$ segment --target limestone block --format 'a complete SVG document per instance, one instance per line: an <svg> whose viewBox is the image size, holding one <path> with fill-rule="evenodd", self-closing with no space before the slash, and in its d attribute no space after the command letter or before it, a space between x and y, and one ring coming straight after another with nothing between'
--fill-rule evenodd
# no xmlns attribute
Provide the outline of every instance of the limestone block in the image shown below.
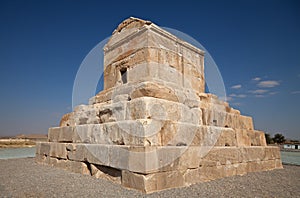
<svg viewBox="0 0 300 198"><path fill-rule="evenodd" d="M238 122L237 124L239 117L239 115L230 113L226 113L225 117L225 121L224 121L223 125L230 128L241 128L236 126L238 126Z"/></svg>
<svg viewBox="0 0 300 198"><path fill-rule="evenodd" d="M50 150L50 144L46 142L39 142L38 144L37 142L36 153L37 154L41 155L45 155L49 156Z"/></svg>
<svg viewBox="0 0 300 198"><path fill-rule="evenodd" d="M94 105L94 108L97 113L97 116L98 120L96 123L94 122L88 122L85 124L93 124L104 123L118 121L124 120L126 116L126 109L128 98L129 97L128 94L122 94L120 95L112 97L113 101L112 103L103 103Z"/></svg>
<svg viewBox="0 0 300 198"><path fill-rule="evenodd" d="M75 124L71 126L77 125L90 124L90 123L95 124L99 123L99 118L97 115L98 112L97 111L94 107L95 106L85 105L78 105L80 106L76 106L74 110L73 117L72 117L74 121Z"/></svg>
<svg viewBox="0 0 300 198"><path fill-rule="evenodd" d="M148 46L152 48L159 48L164 49L170 51L177 52L178 50L178 45L176 42L176 37L164 31L159 30L153 26L152 27L154 28L150 28L148 32ZM165 57L160 57L161 61L167 60L167 58ZM167 34L167 38L166 36Z"/></svg>
<svg viewBox="0 0 300 198"><path fill-rule="evenodd" d="M172 170L181 169L185 170L186 169L194 169L199 167L203 155L205 155L202 148L198 146L190 146L187 148L180 148L182 149L178 152L180 155L181 156L177 158L171 166ZM174 166L175 163L175 166L177 161L178 167ZM177 157L178 156L174 156L173 158Z"/></svg>
<svg viewBox="0 0 300 198"><path fill-rule="evenodd" d="M236 133L237 143L238 146L251 146L251 140L248 133L248 130L244 129L235 129Z"/></svg>
<svg viewBox="0 0 300 198"><path fill-rule="evenodd" d="M129 83L137 83L149 81L152 79L157 77L158 69L158 65L153 63L141 63L143 64L138 64L134 66L127 70L127 78Z"/></svg>
<svg viewBox="0 0 300 198"><path fill-rule="evenodd" d="M204 109L206 108L201 108L202 112L202 120L204 125L215 126L223 127L226 126L225 119L226 119L226 115L227 113L219 108L215 107L216 106L211 106L211 107Z"/></svg>
<svg viewBox="0 0 300 198"><path fill-rule="evenodd" d="M206 156L202 158L200 162L200 166L205 167L215 166L226 165L234 164L242 162L241 161L240 156L240 152L238 148L234 147L214 147L208 152Z"/></svg>
<svg viewBox="0 0 300 198"><path fill-rule="evenodd" d="M251 130L253 130L253 122L252 117L240 115L239 118L239 122L237 127L235 128L241 128Z"/></svg>
<svg viewBox="0 0 300 198"><path fill-rule="evenodd" d="M105 56L104 57L104 67L105 67L116 61L121 59L120 56L124 56L123 54L138 50L144 48L148 46L148 35L147 28L143 28L135 34L127 38L122 39L122 41L111 46L109 44L105 46L104 51ZM103 88L106 89L106 87Z"/></svg>
<svg viewBox="0 0 300 198"><path fill-rule="evenodd" d="M240 149L241 151L241 156L242 162L246 163L247 162L260 161L264 160L265 156L265 147L257 146L258 147L253 147L249 146L251 147L244 147Z"/></svg>
<svg viewBox="0 0 300 198"><path fill-rule="evenodd" d="M236 133L233 129L229 128L225 128L221 133L216 144L214 145L217 146L237 146Z"/></svg>
<svg viewBox="0 0 300 198"><path fill-rule="evenodd" d="M119 97L117 96L125 94L130 94L135 88L135 87L139 85L135 83L131 83L127 82L129 83L123 84L121 85L113 88L112 91L111 98L114 102L115 101L115 97Z"/></svg>
<svg viewBox="0 0 300 198"><path fill-rule="evenodd" d="M117 103L120 102L124 102L128 101L130 97L129 98L129 94L121 94L119 95L118 95L113 98L113 102Z"/></svg>
<svg viewBox="0 0 300 198"><path fill-rule="evenodd" d="M256 131L256 135L255 136L256 138L254 139L258 140L258 144L256 145L263 146L267 146L265 135L266 134L262 131Z"/></svg>
<svg viewBox="0 0 300 198"><path fill-rule="evenodd" d="M218 139L224 128L212 126L202 126L198 128L201 130L197 130L196 136L195 137L193 141L193 145L199 145L207 147L211 147L215 146Z"/></svg>
<svg viewBox="0 0 300 198"><path fill-rule="evenodd" d="M263 149L265 149L264 160L269 160L280 159L280 148L276 146L267 146Z"/></svg>
<svg viewBox="0 0 300 198"><path fill-rule="evenodd" d="M136 145L147 146L161 145L161 137L159 133L160 130L163 124L163 122L158 120L148 119L138 119L140 120L133 121L127 122L129 121L119 122L118 121L117 125L120 129L120 135L121 133L123 138L125 146L126 145Z"/></svg>
<svg viewBox="0 0 300 198"><path fill-rule="evenodd" d="M61 118L59 126L61 127L64 126L69 126L73 124L71 120L71 118L73 115L73 113L68 113L62 116L64 117Z"/></svg>
<svg viewBox="0 0 300 198"><path fill-rule="evenodd" d="M172 188L176 188L185 186L183 174L184 173L179 170L177 170L175 171L174 171L154 173L154 177L157 182L155 191L156 190L162 190Z"/></svg>
<svg viewBox="0 0 300 198"><path fill-rule="evenodd" d="M85 146L87 148L89 152L87 157L87 161L91 163L108 166L110 166L110 161L111 159L109 157L111 146L107 145L100 145L100 149L99 146L91 144L89 144Z"/></svg>
<svg viewBox="0 0 300 198"><path fill-rule="evenodd" d="M153 184L151 186L149 183L147 187L145 183L145 182L147 175L138 174L125 170L123 170L122 173L122 184L124 187L133 188L142 191L142 192L153 191L155 190L155 181L151 183Z"/></svg>
<svg viewBox="0 0 300 198"><path fill-rule="evenodd" d="M159 131L161 127L161 121L157 121L149 119L143 119L139 120L129 120L116 122L112 122L103 124L93 124L76 126L74 129L74 133L78 136L82 143L104 144L131 145L159 145L161 144Z"/></svg>
<svg viewBox="0 0 300 198"><path fill-rule="evenodd" d="M108 155L109 162L109 166L122 170L126 169L127 170L129 169L129 165L128 167L129 161L129 156L128 147L120 146L113 146L111 147L110 147ZM136 159L137 161L140 159Z"/></svg>
<svg viewBox="0 0 300 198"><path fill-rule="evenodd" d="M259 172L264 170L262 165L262 161L249 161L251 162L247 162L247 172Z"/></svg>
<svg viewBox="0 0 300 198"><path fill-rule="evenodd" d="M89 104L90 105L92 105L98 103L102 103L110 101L112 98L112 94L114 91L114 89L113 88L109 88L109 89L104 90L100 92L90 99Z"/></svg>
<svg viewBox="0 0 300 198"><path fill-rule="evenodd" d="M196 183L203 182L203 178L201 172L200 174L199 168L195 168L197 169L188 169L184 175L184 180L186 185L188 185L188 186Z"/></svg>
<svg viewBox="0 0 300 198"><path fill-rule="evenodd" d="M76 136L80 137L81 143L92 143L107 144L111 144L113 143L111 139L109 139L109 134L107 134L103 124L87 124L85 125L81 125L74 127L74 132L76 135ZM112 124L107 124L110 125ZM117 141L116 139L115 141Z"/></svg>
<svg viewBox="0 0 300 198"><path fill-rule="evenodd" d="M195 91L200 93L205 91L205 83L204 78L203 76L199 77L190 76L188 79L189 79L188 81L186 76L185 78L185 82L190 82L191 84L191 89L192 87Z"/></svg>
<svg viewBox="0 0 300 198"><path fill-rule="evenodd" d="M117 77L117 73L116 68L111 65L107 65L104 69L103 75L104 77L104 90L105 90L109 89L115 86L118 79Z"/></svg>
<svg viewBox="0 0 300 198"><path fill-rule="evenodd" d="M65 126L63 127L57 127L49 128L48 133L48 141L53 142L73 142L80 141L80 137L76 136L76 135L73 130L75 128L70 126Z"/></svg>
<svg viewBox="0 0 300 198"><path fill-rule="evenodd" d="M135 165L129 168L135 168L134 170L138 169L141 171L134 171L136 172L145 173L149 173L174 170L187 169L181 165L183 165L181 158L180 160L180 158L183 154L185 150L186 152L187 147L181 146L183 147L169 146L164 146L160 147L155 148L157 149L151 150L146 148L145 152L141 152L131 153L131 159L137 158L137 156L142 160L139 160L139 167L134 164L132 165ZM185 163L189 165L190 160Z"/></svg>
<svg viewBox="0 0 300 198"><path fill-rule="evenodd" d="M139 174L128 171L122 171L122 184L123 186L136 189L146 193L167 189L169 188L180 187L184 186L184 180L183 173L180 171L176 171L162 172L144 175L143 174Z"/></svg>
<svg viewBox="0 0 300 198"><path fill-rule="evenodd" d="M73 142L73 141L78 139L79 138L75 135L77 134L74 134L73 127L70 127L66 126L68 127L62 127L60 128L59 137L59 142Z"/></svg>
<svg viewBox="0 0 300 198"><path fill-rule="evenodd" d="M83 144L70 144L66 147L70 149L69 150L67 153L67 158L74 161L86 161L87 159L87 158L89 151L85 148L87 147Z"/></svg>
<svg viewBox="0 0 300 198"><path fill-rule="evenodd" d="M236 130L236 134L238 146L266 146L266 142L265 137L263 132L254 130L240 129L234 129Z"/></svg>
<svg viewBox="0 0 300 198"><path fill-rule="evenodd" d="M130 70L131 69L135 67L136 67L136 65L147 63L148 52L148 48L147 47L143 47L143 48L134 49L130 49L121 54L109 65L107 65L107 67L111 65L116 71L118 71L125 68Z"/></svg>
<svg viewBox="0 0 300 198"><path fill-rule="evenodd" d="M237 163L239 164L235 164L236 168L236 174L239 175L243 175L247 174L248 170L247 172L247 163Z"/></svg>
<svg viewBox="0 0 300 198"><path fill-rule="evenodd" d="M113 150L114 156L119 156L126 157L121 160L115 158L116 162L113 162L113 167L118 168L122 167L133 172L144 173L152 173L160 171L185 170L189 168L196 168L200 165L204 164L202 158L204 153L206 154L202 147L196 146L187 147L183 146L163 146L161 147L129 147L129 152L125 149L121 147L124 150L120 150L117 146ZM224 160L223 164L229 164L233 163L238 160L233 158L228 159L223 155ZM237 152L237 148L230 149L236 153L235 158L238 158ZM215 164L220 164L216 158L213 162ZM219 154L221 157L224 152L219 152ZM231 154L229 150L227 156ZM121 166L119 161L118 160L122 162ZM219 150L222 151L222 149Z"/></svg>
<svg viewBox="0 0 300 198"><path fill-rule="evenodd" d="M142 97L150 97L159 98L171 101L178 102L178 99L173 90L167 87L152 83L148 82L142 84L133 91L130 96L132 99Z"/></svg>
<svg viewBox="0 0 300 198"><path fill-rule="evenodd" d="M164 171L182 170L186 170L188 168L194 168L198 167L201 159L201 150L199 147L173 146L161 146L157 147L129 147L129 155L125 152L124 156L129 156L128 161L128 166L127 170L134 172L146 174L147 173L152 173Z"/></svg>
<svg viewBox="0 0 300 198"><path fill-rule="evenodd" d="M106 46L108 48L119 42L125 38L135 33L141 28L146 25L150 25L151 23L151 21L147 21L132 17L130 17L119 24L117 28L114 30L112 35L113 35L109 40Z"/></svg>
<svg viewBox="0 0 300 198"><path fill-rule="evenodd" d="M264 132L258 131L254 130L256 131L248 131L248 135L250 138L251 142L251 146L266 146L266 143L265 136Z"/></svg>
<svg viewBox="0 0 300 198"><path fill-rule="evenodd" d="M194 66L191 68L193 73L190 73L194 76L200 75L204 75L204 69L203 60L204 56L203 51L199 51L199 50L200 49L196 50L189 47L191 46L185 45L185 42L181 47L182 56L183 56L185 61L184 62L184 67L187 68L188 68L186 64L187 63Z"/></svg>
<svg viewBox="0 0 300 198"><path fill-rule="evenodd" d="M60 131L60 127L51 127L53 128L49 128L48 131L48 141L53 142L58 142L59 140Z"/></svg>
<svg viewBox="0 0 300 198"><path fill-rule="evenodd" d="M159 64L158 66L157 77L162 80L168 82L176 84L182 85L183 81L182 83L183 77L184 77L182 73L175 68L170 66L165 63L166 64ZM191 87L192 86L188 87L191 88Z"/></svg>
<svg viewBox="0 0 300 198"><path fill-rule="evenodd" d="M208 166L200 167L196 169L188 169L185 174L184 177L185 182L188 186L189 185L196 183L209 181L225 177L236 175L236 167L232 165L220 165L216 166Z"/></svg>
<svg viewBox="0 0 300 198"><path fill-rule="evenodd" d="M50 144L50 149L49 156L58 158L63 159L67 159L67 154L66 143L52 143L54 142L48 144Z"/></svg>
<svg viewBox="0 0 300 198"><path fill-rule="evenodd" d="M281 159L275 159L275 169L282 169L283 167Z"/></svg>
<svg viewBox="0 0 300 198"><path fill-rule="evenodd" d="M212 125L226 127L237 129L244 129L253 130L253 127L252 118L247 116L240 116L239 114L233 113L228 113L232 111L227 109L229 108L224 104L216 104L212 103L208 105L209 104L203 104L202 102L202 107L204 123L206 125Z"/></svg>
<svg viewBox="0 0 300 198"><path fill-rule="evenodd" d="M169 101L162 99L147 97L141 97L143 98L138 98L131 100L127 106L127 115L131 117L128 117L125 119L145 119L150 118L158 120L170 120L174 121L185 122L195 124L201 124L202 122L201 116L202 112L201 110L196 108L192 108L192 109L187 106L180 103L174 102Z"/></svg>
<svg viewBox="0 0 300 198"><path fill-rule="evenodd" d="M179 122L165 121L163 127L162 127L160 132L161 136L161 145L174 145L172 146L181 145L194 145L210 147L215 146L218 140L220 135L223 131L228 129L220 127L209 126L197 125Z"/></svg>
<svg viewBox="0 0 300 198"><path fill-rule="evenodd" d="M82 162L67 160L54 158L50 157L48 163L49 165L60 168L76 173L78 173L86 175L90 175L90 172L86 164Z"/></svg>
<svg viewBox="0 0 300 198"><path fill-rule="evenodd" d="M266 171L276 169L274 168L282 168L282 166L281 162L279 163L275 160L267 160L265 161L252 161L247 163L243 163L244 166L246 166L246 172L244 173L253 172ZM277 162L279 166L277 167Z"/></svg>
<svg viewBox="0 0 300 198"><path fill-rule="evenodd" d="M68 151L68 159L69 159L76 161L86 161L93 164L109 166L109 153L110 145L92 144L77 144L72 146L74 147L72 151Z"/></svg>
<svg viewBox="0 0 300 198"><path fill-rule="evenodd" d="M165 121L160 133L161 133L161 144L164 145L188 145L192 144L193 140L195 139L194 145L195 144L200 144L201 141L203 136L204 131L200 129L199 129L198 125L189 124L185 123L180 123L169 121Z"/></svg>
<svg viewBox="0 0 300 198"><path fill-rule="evenodd" d="M200 60L199 58L195 60L194 58L186 57L185 57L183 62L184 70L184 76L187 77L196 77L201 78L203 75L203 70L201 70L202 68L198 65L200 64ZM193 63L192 62L192 61L197 61Z"/></svg>
<svg viewBox="0 0 300 198"><path fill-rule="evenodd" d="M79 162L67 160L67 170L69 170L73 172L78 173L85 175L90 175L90 172L86 164L82 162Z"/></svg>
<svg viewBox="0 0 300 198"><path fill-rule="evenodd" d="M261 167L263 171L272 170L276 168L276 161L274 160L268 160L264 161L261 161Z"/></svg>
<svg viewBox="0 0 300 198"><path fill-rule="evenodd" d="M153 47L149 47L147 48L148 52L147 62L151 64L152 63L154 63L158 65L162 65L163 64L171 67L176 69L179 73L182 73L183 68L181 67L183 66L182 62L183 58L181 54L179 52L170 50L169 49Z"/></svg>
<svg viewBox="0 0 300 198"><path fill-rule="evenodd" d="M97 178L102 178L113 182L119 184L121 184L121 171L116 169L115 169L105 166L90 164L91 170L91 175Z"/></svg>

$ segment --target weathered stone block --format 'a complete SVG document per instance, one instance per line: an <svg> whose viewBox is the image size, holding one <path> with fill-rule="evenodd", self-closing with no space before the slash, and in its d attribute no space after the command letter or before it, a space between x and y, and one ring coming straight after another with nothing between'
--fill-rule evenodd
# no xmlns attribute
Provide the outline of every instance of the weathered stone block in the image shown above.
<svg viewBox="0 0 300 198"><path fill-rule="evenodd" d="M276 146L266 146L265 149L265 153L264 157L265 156L264 160L267 160L280 159L280 148Z"/></svg>
<svg viewBox="0 0 300 198"><path fill-rule="evenodd" d="M74 129L73 127L69 126L64 126L62 127L57 127L49 128L48 135L48 141L53 142L64 142L62 143L69 142L75 142L79 140L79 137L75 136L73 129Z"/></svg>
<svg viewBox="0 0 300 198"><path fill-rule="evenodd" d="M242 162L247 163L247 162L260 161L264 160L265 156L265 148L263 147L257 146L259 147L245 147L241 148L241 156Z"/></svg>
<svg viewBox="0 0 300 198"><path fill-rule="evenodd" d="M151 97L163 99L171 101L178 102L178 99L173 89L167 88L169 87L159 85L155 83L147 82L145 82L138 87L131 93L130 98L135 99L133 98L146 97Z"/></svg>
<svg viewBox="0 0 300 198"><path fill-rule="evenodd" d="M174 171L164 172L154 173L146 175L139 174L128 171L122 171L122 184L126 187L137 189L146 193L148 193L161 190L168 189L168 188L181 187L185 185L184 180L183 173L180 171Z"/></svg>
<svg viewBox="0 0 300 198"><path fill-rule="evenodd" d="M223 129L219 136L217 141L215 145L216 146L237 146L236 132L233 129L229 128L225 128L227 129Z"/></svg>
<svg viewBox="0 0 300 198"><path fill-rule="evenodd" d="M111 181L115 183L121 184L121 171L116 169L105 166L90 164L91 170L91 175L97 178L103 178L107 180Z"/></svg>
<svg viewBox="0 0 300 198"><path fill-rule="evenodd" d="M213 147L208 153L200 162L200 166L204 167L205 166L209 166L207 167L214 166L227 165L239 163L241 162L240 155L240 149L239 149L235 147Z"/></svg>
<svg viewBox="0 0 300 198"><path fill-rule="evenodd" d="M50 145L50 149L49 156L58 158L63 159L67 159L67 154L66 143L49 143Z"/></svg>
<svg viewBox="0 0 300 198"><path fill-rule="evenodd" d="M50 150L50 144L46 142L39 142L41 143L37 143L36 152L36 154L42 155L46 155L49 156Z"/></svg>

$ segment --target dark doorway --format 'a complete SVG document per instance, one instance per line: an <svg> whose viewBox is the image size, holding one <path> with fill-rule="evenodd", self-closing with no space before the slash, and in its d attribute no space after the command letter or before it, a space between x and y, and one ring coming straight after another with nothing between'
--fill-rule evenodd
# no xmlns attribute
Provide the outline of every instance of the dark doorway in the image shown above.
<svg viewBox="0 0 300 198"><path fill-rule="evenodd" d="M121 79L124 85L125 84L127 83L127 68L122 68L121 70L120 68Z"/></svg>
<svg viewBox="0 0 300 198"><path fill-rule="evenodd" d="M298 145L295 145L295 149L298 149Z"/></svg>

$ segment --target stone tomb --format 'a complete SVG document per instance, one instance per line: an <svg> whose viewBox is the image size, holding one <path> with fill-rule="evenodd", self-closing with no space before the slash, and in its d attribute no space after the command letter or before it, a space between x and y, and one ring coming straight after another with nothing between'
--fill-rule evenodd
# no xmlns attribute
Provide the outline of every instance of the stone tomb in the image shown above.
<svg viewBox="0 0 300 198"><path fill-rule="evenodd" d="M148 193L170 188L187 186L195 183L207 181L229 176L245 174L249 172L263 171L282 168L278 147L267 146L263 132L254 130L252 118L241 115L239 111L230 107L228 103L221 101L214 94L205 93L204 58L204 52L192 45L180 39L150 22L135 18L129 18L119 25L104 48L104 90L89 100L89 105L80 105L72 112L63 116L59 127L50 128L48 134L48 142L38 143L36 148L36 161L43 164L47 164L75 172L108 179L121 185Z"/></svg>

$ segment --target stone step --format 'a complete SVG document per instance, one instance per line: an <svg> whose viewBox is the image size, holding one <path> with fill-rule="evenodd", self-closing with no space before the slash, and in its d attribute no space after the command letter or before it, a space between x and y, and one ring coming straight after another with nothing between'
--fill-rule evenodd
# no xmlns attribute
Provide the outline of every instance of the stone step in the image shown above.
<svg viewBox="0 0 300 198"><path fill-rule="evenodd" d="M203 167L217 166L222 165L246 163L256 161L280 160L279 147L264 147L260 146L246 147L228 147L180 146L153 146L149 147L137 146L115 145L95 144L56 143L48 142L46 143L37 143L37 155L68 160L86 162L93 164L111 167L121 170L126 170L138 173L145 174L164 171L193 169Z"/></svg>
<svg viewBox="0 0 300 198"><path fill-rule="evenodd" d="M141 119L135 120L128 120L116 122L111 122L100 124L88 124L82 125L50 128L48 132L48 140L51 142L66 142L81 143L104 144L130 145L145 146L156 146L173 145L175 146L179 144L186 145L201 145L232 146L264 146L266 145L263 132L253 130L239 129L235 130L231 128L211 126L199 125L192 124L167 120Z"/></svg>

